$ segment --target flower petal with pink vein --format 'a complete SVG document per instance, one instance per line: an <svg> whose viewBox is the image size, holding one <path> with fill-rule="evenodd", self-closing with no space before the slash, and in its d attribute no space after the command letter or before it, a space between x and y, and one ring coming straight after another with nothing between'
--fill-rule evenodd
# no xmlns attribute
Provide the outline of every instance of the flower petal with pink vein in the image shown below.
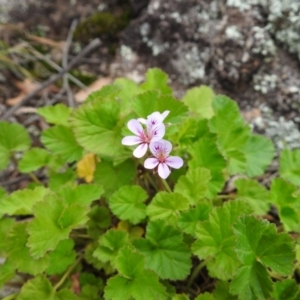
<svg viewBox="0 0 300 300"><path fill-rule="evenodd" d="M162 163L160 163L158 167L158 173L161 178L165 179L169 176L171 172L167 165L168 164Z"/></svg>
<svg viewBox="0 0 300 300"><path fill-rule="evenodd" d="M148 147L149 146L145 143L140 144L133 152L133 155L138 158L140 158L144 156L147 151Z"/></svg>
<svg viewBox="0 0 300 300"><path fill-rule="evenodd" d="M139 136L144 132L142 125L137 121L137 120L133 119L129 121L127 125L130 131Z"/></svg>
<svg viewBox="0 0 300 300"><path fill-rule="evenodd" d="M133 145L140 144L142 141L140 137L136 136L128 136L123 138L121 143L124 145L130 146Z"/></svg>
<svg viewBox="0 0 300 300"><path fill-rule="evenodd" d="M154 169L159 163L158 159L154 158L147 158L144 163L144 167L148 169Z"/></svg>
<svg viewBox="0 0 300 300"><path fill-rule="evenodd" d="M181 168L183 166L183 162L182 158L181 158L177 156L170 156L166 158L165 161L166 164L171 167L177 169Z"/></svg>

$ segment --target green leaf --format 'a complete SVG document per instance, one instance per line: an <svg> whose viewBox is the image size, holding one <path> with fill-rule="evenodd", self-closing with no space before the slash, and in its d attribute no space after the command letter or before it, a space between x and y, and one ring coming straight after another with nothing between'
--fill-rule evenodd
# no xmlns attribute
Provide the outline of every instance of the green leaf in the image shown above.
<svg viewBox="0 0 300 300"><path fill-rule="evenodd" d="M0 146L0 170L4 170L8 165L10 161L10 154L9 150L1 145Z"/></svg>
<svg viewBox="0 0 300 300"><path fill-rule="evenodd" d="M170 95L161 95L156 91L149 91L138 94L133 101L133 109L138 116L145 118L149 115L156 111L162 113L167 110L171 111L167 117L166 116L165 122L177 123L186 115L188 110L186 106L181 102L176 99Z"/></svg>
<svg viewBox="0 0 300 300"><path fill-rule="evenodd" d="M104 192L103 187L99 185L95 184L79 184L81 185L73 186L66 186L61 188L57 193L68 205L77 204L84 206L88 206L95 200L99 199L100 197Z"/></svg>
<svg viewBox="0 0 300 300"><path fill-rule="evenodd" d="M146 74L146 79L144 83L140 85L140 88L144 90L157 90L161 92L161 94L172 94L172 89L168 86L167 81L168 83L168 77L166 73L165 73L161 70L157 68L152 68L148 70Z"/></svg>
<svg viewBox="0 0 300 300"><path fill-rule="evenodd" d="M46 300L79 300L77 296L70 291L65 289L63 289L58 292L55 291L48 279L41 275L27 281L23 286L19 294L15 300L31 300L35 299Z"/></svg>
<svg viewBox="0 0 300 300"><path fill-rule="evenodd" d="M94 174L94 182L104 187L104 196L107 198L114 192L120 188L124 185L127 185L131 184L136 174L136 168L133 160L126 160L126 161L116 166L109 162L103 161L97 164L96 170Z"/></svg>
<svg viewBox="0 0 300 300"><path fill-rule="evenodd" d="M148 196L145 190L140 187L141 186L123 186L112 195L109 200L109 206L111 210L119 219L123 220L127 220L133 224L137 224L143 220L146 216L146 206L144 203Z"/></svg>
<svg viewBox="0 0 300 300"><path fill-rule="evenodd" d="M49 149L54 155L59 155L67 162L72 162L78 160L82 157L83 153L83 149L77 142L71 128L61 125L56 125L46 130L42 133L41 140L45 147Z"/></svg>
<svg viewBox="0 0 300 300"><path fill-rule="evenodd" d="M209 121L211 131L217 134L218 142L220 149L229 162L228 170L231 174L244 173L246 169L246 158L243 150L251 134L249 126L245 122L242 118L238 108L237 104L229 98L224 96L216 96L213 101L213 107L215 112L215 116Z"/></svg>
<svg viewBox="0 0 300 300"><path fill-rule="evenodd" d="M197 300L215 300L214 296L210 293L206 292L204 293L199 295L194 299Z"/></svg>
<svg viewBox="0 0 300 300"><path fill-rule="evenodd" d="M15 123L11 123L0 121L0 145L10 152L15 151L23 151L28 149L30 145L30 139L29 135L24 127L20 125ZM2 153L1 149L0 150Z"/></svg>
<svg viewBox="0 0 300 300"><path fill-rule="evenodd" d="M145 267L151 269L163 279L178 280L184 279L189 274L191 266L191 260L190 258L191 254L187 246L183 243L183 239L181 233L171 226L167 225L161 220L148 223L146 235L146 239L137 239L132 242L138 250L145 256Z"/></svg>
<svg viewBox="0 0 300 300"><path fill-rule="evenodd" d="M9 232L7 238L6 242L7 252L9 258L14 264L17 269L21 272L28 273L34 275L41 273L49 266L49 257L46 256L42 258L38 259L33 259L29 253L29 249L26 245L28 237L26 230L27 224L25 223L16 223Z"/></svg>
<svg viewBox="0 0 300 300"><path fill-rule="evenodd" d="M38 169L47 165L51 157L47 150L40 148L33 148L24 153L24 154L18 164L18 169L23 173L27 173L38 170Z"/></svg>
<svg viewBox="0 0 300 300"><path fill-rule="evenodd" d="M15 267L13 263L9 260L5 260L5 262L1 264L0 269L0 288L2 288L2 286L10 280L14 278L15 276Z"/></svg>
<svg viewBox="0 0 300 300"><path fill-rule="evenodd" d="M103 229L107 229L111 224L111 218L109 210L105 207L101 206L93 206L91 210L88 215L89 219L88 224L87 222L89 236L93 237L94 238L98 238L101 233L102 235Z"/></svg>
<svg viewBox="0 0 300 300"><path fill-rule="evenodd" d="M48 192L46 188L40 186L33 189L35 190L27 189L19 190L2 199L0 202L0 210L1 214L16 215L28 215L32 214L32 208L38 201L42 201Z"/></svg>
<svg viewBox="0 0 300 300"><path fill-rule="evenodd" d="M280 157L280 166L279 170L281 177L291 182L296 185L300 186L300 150L297 149L293 150L285 149L281 152Z"/></svg>
<svg viewBox="0 0 300 300"><path fill-rule="evenodd" d="M120 274L109 279L104 291L104 296L106 300L131 300L129 299L140 300L146 299L149 300L165 300L167 296L164 287L160 284L157 276L151 271L144 269L144 261L143 256L127 247L121 249L116 262L117 268Z"/></svg>
<svg viewBox="0 0 300 300"><path fill-rule="evenodd" d="M218 281L215 286L215 288L213 292L214 299L217 300L237 300L238 298L238 297L231 295L229 291L229 287L230 287L228 282L226 281Z"/></svg>
<svg viewBox="0 0 300 300"><path fill-rule="evenodd" d="M116 100L112 100L108 102L98 101L89 102L82 105L74 111L70 119L72 127L74 130L75 135L78 142L84 149L90 152L99 154L100 156L108 158L114 158L119 156L122 152L124 148L121 142L122 137L121 134L121 126L117 123L119 123L120 106Z"/></svg>
<svg viewBox="0 0 300 300"><path fill-rule="evenodd" d="M267 268L285 276L293 273L293 261L295 257L293 242L290 236L285 233L276 234L276 226L265 220L258 220L251 216L242 216L233 226L234 233L237 237L236 250L239 260L244 264L239 269L236 276L231 283L231 292L238 295L243 299L252 299L269 298L272 290L272 283L267 271Z"/></svg>
<svg viewBox="0 0 300 300"><path fill-rule="evenodd" d="M187 211L182 212L179 217L178 220L177 224L180 229L184 232L193 236L195 236L196 225L197 225L199 221L203 221L208 220L208 216L212 208L211 204L205 203L200 203L194 208Z"/></svg>
<svg viewBox="0 0 300 300"><path fill-rule="evenodd" d="M118 95L120 91L120 87L114 84L109 84L104 86L99 90L95 91L89 94L85 101L85 103L90 102L98 102L100 103L114 101Z"/></svg>
<svg viewBox="0 0 300 300"><path fill-rule="evenodd" d="M6 241L7 235L8 233L15 223L15 220L11 218L2 218L4 219L0 219L0 256L2 257L6 257Z"/></svg>
<svg viewBox="0 0 300 300"><path fill-rule="evenodd" d="M208 191L207 195L211 198L215 196L220 192L223 187L225 183L225 179L224 170L226 168L227 164L225 160L222 155L221 155L215 142L215 138L210 138L204 137L187 149L192 156L192 158L189 162L189 168L194 169L200 167L210 170L211 176L211 180L208 184Z"/></svg>
<svg viewBox="0 0 300 300"><path fill-rule="evenodd" d="M271 141L265 137L257 135L251 135L242 151L245 153L246 161L246 174L250 177L254 177L263 175L267 166L271 163L274 157L275 152L274 147Z"/></svg>
<svg viewBox="0 0 300 300"><path fill-rule="evenodd" d="M93 256L99 259L100 261L105 262L109 261L114 265L117 256L120 249L128 243L128 235L125 231L112 229L108 231L105 234L99 238L99 245L95 251L94 250Z"/></svg>
<svg viewBox="0 0 300 300"><path fill-rule="evenodd" d="M55 275L63 273L75 260L76 256L76 252L73 250L74 244L73 240L67 239L59 242L56 248L53 252L49 253L49 266L46 270L46 273L50 275Z"/></svg>
<svg viewBox="0 0 300 300"><path fill-rule="evenodd" d="M266 270L260 262L255 261L253 264L245 266L240 267L237 272L236 276L231 283L230 288L230 292L236 295L238 295L239 299L247 300L260 299L269 299L270 293L272 289L272 282Z"/></svg>
<svg viewBox="0 0 300 300"><path fill-rule="evenodd" d="M192 251L201 259L210 259L207 263L207 268L211 276L223 280L227 280L232 278L240 264L234 249L236 242L236 238L233 233L232 225L238 218L240 216L251 212L249 208L243 201L231 201L226 203L221 207L217 207L213 209L209 216L209 220L201 222L197 225L195 234L197 238L196 242L192 245Z"/></svg>
<svg viewBox="0 0 300 300"><path fill-rule="evenodd" d="M122 116L125 116L129 114L132 110L133 97L139 93L140 89L138 85L133 81L129 79L125 78L119 78L114 81L115 86L116 85L121 89L117 97L121 99L120 103Z"/></svg>
<svg viewBox="0 0 300 300"><path fill-rule="evenodd" d="M260 185L257 181L248 179L241 178L234 181L234 184L238 191L237 194L236 199L239 199L246 202L247 203L251 206L255 214L259 215L263 215L267 213L269 211L270 205L270 193L264 186Z"/></svg>
<svg viewBox="0 0 300 300"><path fill-rule="evenodd" d="M187 198L178 193L158 192L152 200L152 202L148 205L147 210L147 214L150 218L151 221L161 219L167 220L173 225L176 220L179 215L180 211L188 210L189 206L189 202Z"/></svg>
<svg viewBox="0 0 300 300"><path fill-rule="evenodd" d="M77 176L76 175L75 171L70 168L66 170L64 171L66 172L58 172L50 171L49 174L49 181L48 185L51 190L55 191L59 191L64 185L73 183Z"/></svg>
<svg viewBox="0 0 300 300"><path fill-rule="evenodd" d="M208 189L208 184L211 179L210 170L203 168L196 168L188 170L187 174L180 177L175 187L174 191L179 193L189 200L191 205L195 205L201 201L206 196Z"/></svg>
<svg viewBox="0 0 300 300"><path fill-rule="evenodd" d="M47 251L55 249L60 240L67 239L71 230L83 224L87 221L87 216L88 210L86 207L75 204L68 206L59 198L50 194L44 201L38 203L32 208L36 218L28 224L28 232L30 236L27 245L29 246L31 254L34 258L38 258L44 255Z"/></svg>
<svg viewBox="0 0 300 300"><path fill-rule="evenodd" d="M202 118L210 119L214 114L214 112L212 106L212 102L214 95L214 93L210 87L202 85L202 86L194 88L188 90L184 97L182 99L183 103L185 103L188 107L191 112L196 116Z"/></svg>
<svg viewBox="0 0 300 300"><path fill-rule="evenodd" d="M43 117L44 117L47 122L47 123L59 125L63 125L68 126L68 122L67 121L71 112L72 109L63 104L60 103L53 106L47 106L39 108L38 107L37 113Z"/></svg>
<svg viewBox="0 0 300 300"><path fill-rule="evenodd" d="M281 178L276 178L272 181L271 188L271 197L272 203L274 203L278 208L280 219L286 231L291 231L300 232L300 196L297 192L297 187Z"/></svg>
<svg viewBox="0 0 300 300"><path fill-rule="evenodd" d="M286 279L282 281L278 281L274 283L274 289L272 293L272 299L277 300L283 300L281 299L288 300L295 300L299 299L300 294L300 290L298 285L294 280L290 279Z"/></svg>

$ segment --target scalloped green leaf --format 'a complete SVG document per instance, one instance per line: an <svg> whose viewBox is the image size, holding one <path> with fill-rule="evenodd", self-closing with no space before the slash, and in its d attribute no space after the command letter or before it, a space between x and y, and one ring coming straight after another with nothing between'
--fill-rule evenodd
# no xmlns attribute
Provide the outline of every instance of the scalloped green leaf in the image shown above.
<svg viewBox="0 0 300 300"><path fill-rule="evenodd" d="M129 239L128 235L125 231L112 229L108 231L104 234L104 235L100 237L98 246L95 250L93 254L93 256L103 262L107 262L109 261L114 265L116 259L119 251L122 247L128 244Z"/></svg>
<svg viewBox="0 0 300 300"><path fill-rule="evenodd" d="M136 114L140 117L146 118L149 115L156 111L162 113L167 110L171 111L165 120L165 123L171 122L172 123L176 123L180 121L187 113L188 109L183 103L179 101L175 98L170 95L161 95L155 90L145 92L141 93L136 96L133 102L132 107Z"/></svg>
<svg viewBox="0 0 300 300"><path fill-rule="evenodd" d="M300 186L300 150L298 149L293 150L287 149L285 149L281 152L280 157L280 166L279 170L281 177L291 182L296 185Z"/></svg>
<svg viewBox="0 0 300 300"><path fill-rule="evenodd" d="M151 271L145 269L143 256L135 251L134 251L128 247L125 247L120 250L116 263L119 274L109 279L104 290L104 298L107 300L128 300L132 299L137 300L141 300L145 299L150 300L165 300L167 296L165 289L160 283L158 276Z"/></svg>
<svg viewBox="0 0 300 300"><path fill-rule="evenodd" d="M10 151L6 148L1 145L0 146L0 170L4 170L8 165L10 161Z"/></svg>
<svg viewBox="0 0 300 300"><path fill-rule="evenodd" d="M267 138L263 136L255 135L251 135L242 151L245 153L246 161L246 174L250 177L254 177L263 175L267 167L272 161L274 157L275 151L274 147L271 141Z"/></svg>
<svg viewBox="0 0 300 300"><path fill-rule="evenodd" d="M67 268L74 262L76 257L76 253L73 248L74 248L74 241L70 239L66 239L59 242L55 250L49 253L49 266L46 270L45 272L50 275L55 275L60 274L66 271Z"/></svg>
<svg viewBox="0 0 300 300"><path fill-rule="evenodd" d="M170 86L169 87L167 83L168 81L168 75L160 69L156 68L151 68L150 70L149 68L145 76L145 82L140 85L140 88L144 90L157 90L162 94L170 94L170 96L173 92Z"/></svg>
<svg viewBox="0 0 300 300"><path fill-rule="evenodd" d="M60 103L53 106L48 106L42 107L37 109L37 113L43 117L47 122L47 123L59 125L63 125L68 126L68 119L72 110L71 108L61 103Z"/></svg>
<svg viewBox="0 0 300 300"><path fill-rule="evenodd" d="M190 201L190 205L195 205L205 198L208 191L208 184L211 179L210 170L203 168L196 168L192 169L189 169L187 173L179 178L175 186L174 191L181 194Z"/></svg>
<svg viewBox="0 0 300 300"><path fill-rule="evenodd" d="M28 149L31 143L30 138L28 133L24 127L18 124L14 123L10 123L2 121L0 121L0 146L4 147L5 148L10 152L15 151L23 151Z"/></svg>
<svg viewBox="0 0 300 300"><path fill-rule="evenodd" d="M49 191L45 188L40 186L33 189L28 189L18 190L0 200L0 214L17 215L28 215L32 214L32 207L38 202L43 200L45 196Z"/></svg>
<svg viewBox="0 0 300 300"><path fill-rule="evenodd" d="M45 200L37 203L33 208L33 210L35 217L28 225L28 229L29 237L27 245L30 249L30 253L34 258L38 258L44 255L47 251L54 250L59 242L62 240L67 239L72 229L86 223L87 219L88 208L77 204L66 205L63 200L54 195L50 195L45 198Z"/></svg>
<svg viewBox="0 0 300 300"><path fill-rule="evenodd" d="M9 258L14 264L17 269L21 272L28 273L34 275L40 274L46 269L48 268L50 262L48 256L37 259L32 258L29 252L29 248L26 245L28 239L28 235L26 231L27 225L26 223L17 223L12 227L7 236L6 245Z"/></svg>
<svg viewBox="0 0 300 300"><path fill-rule="evenodd" d="M103 161L97 164L95 173L94 174L94 182L104 187L104 195L107 199L111 194L124 185L128 185L132 183L136 175L136 168L133 160L127 160L116 166L114 166L111 162Z"/></svg>
<svg viewBox="0 0 300 300"><path fill-rule="evenodd" d="M272 203L274 203L278 209L279 213L280 220L283 225L285 230L289 232L290 231L300 232L300 196L297 192L297 187L291 183L288 182L281 178L276 178L272 181L271 188L271 197Z"/></svg>
<svg viewBox="0 0 300 300"><path fill-rule="evenodd" d="M14 278L15 276L15 267L13 263L9 260L5 260L5 261L2 265L1 263L0 272L0 288L2 288L2 286L10 280Z"/></svg>
<svg viewBox="0 0 300 300"><path fill-rule="evenodd" d="M223 156L220 153L216 144L215 138L204 137L198 141L188 148L188 152L191 154L192 158L188 163L191 169L202 167L210 170L211 175L211 179L208 183L208 191L207 196L212 198L218 194L222 189L225 182L225 176L224 172L226 167L227 167L227 163Z"/></svg>
<svg viewBox="0 0 300 300"><path fill-rule="evenodd" d="M0 219L0 256L2 257L6 257L6 241L7 235L10 230L14 225L16 222L14 219L10 218L2 218L4 219Z"/></svg>
<svg viewBox="0 0 300 300"><path fill-rule="evenodd" d="M49 280L42 275L41 275L29 280L23 285L21 290L16 299L17 300L31 300L35 299L46 300L80 300L77 296L69 290L63 289L57 292L55 290L52 286Z"/></svg>
<svg viewBox="0 0 300 300"><path fill-rule="evenodd" d="M83 149L77 142L74 136L72 129L68 127L61 125L56 125L46 130L42 133L41 140L45 147L51 151L55 155L59 155L67 162L72 162L78 160L82 157L83 153Z"/></svg>
<svg viewBox="0 0 300 300"><path fill-rule="evenodd" d="M232 278L240 264L235 251L236 238L232 229L232 225L238 218L240 216L251 212L250 208L243 201L231 201L226 203L221 207L217 207L212 210L207 221L199 222L196 228L195 234L197 239L192 248L193 253L197 255L201 259L211 258L207 264L207 268L211 276L223 280L227 280Z"/></svg>
<svg viewBox="0 0 300 300"><path fill-rule="evenodd" d="M145 256L145 267L151 269L163 279L181 280L187 277L191 268L191 254L188 247L183 242L183 238L180 231L171 226L167 225L161 220L148 223L145 239L137 239L133 241L134 246Z"/></svg>
<svg viewBox="0 0 300 300"><path fill-rule="evenodd" d="M178 218L177 225L182 231L193 236L195 236L196 227L199 222L199 221L203 221L208 220L208 217L210 212L212 208L212 205L208 203L199 203L196 207L191 209L187 211L183 211Z"/></svg>
<svg viewBox="0 0 300 300"><path fill-rule="evenodd" d="M51 158L51 156L48 152L48 151L42 148L32 148L23 154L23 156L18 163L18 169L23 173L27 173L38 170L38 169L47 165Z"/></svg>
<svg viewBox="0 0 300 300"><path fill-rule="evenodd" d="M104 190L102 186L95 184L81 184L79 185L69 186L69 185L61 188L57 193L60 197L62 197L64 200L68 205L77 204L84 206L88 206L95 200L99 199L100 197L104 192Z"/></svg>
<svg viewBox="0 0 300 300"><path fill-rule="evenodd" d="M255 214L259 215L263 215L269 212L271 199L270 198L270 193L264 186L260 185L257 181L249 179L241 178L234 181L234 186L238 189L237 193L236 198L246 202L251 206Z"/></svg>
<svg viewBox="0 0 300 300"><path fill-rule="evenodd" d="M87 98L85 99L85 103L90 102L103 102L114 101L118 95L120 91L120 87L114 84L109 84L104 86L99 90L95 91L89 94Z"/></svg>
<svg viewBox="0 0 300 300"><path fill-rule="evenodd" d="M272 299L277 300L283 300L281 299L288 300L295 300L299 299L300 293L299 285L298 284L295 280L290 279L286 279L284 280L275 282L273 286Z"/></svg>
<svg viewBox="0 0 300 300"><path fill-rule="evenodd" d="M86 150L98 154L103 157L110 158L114 158L120 156L124 148L121 142L122 137L121 134L121 127L119 123L120 107L116 100L107 101L103 100L104 101L93 101L83 104L72 113L70 120L73 129L78 143Z"/></svg>
<svg viewBox="0 0 300 300"><path fill-rule="evenodd" d="M189 202L187 198L178 193L159 192L155 196L150 203L147 208L147 214L151 221L162 219L167 220L168 223L174 224L181 211L187 210L189 207Z"/></svg>
<svg viewBox="0 0 300 300"><path fill-rule="evenodd" d="M112 212L121 220L127 220L133 224L137 224L143 220L146 216L146 206L144 203L148 196L145 190L139 186L135 185L136 186L124 186L117 190L109 199L109 206Z"/></svg>
<svg viewBox="0 0 300 300"><path fill-rule="evenodd" d="M234 294L238 295L242 299L262 299L269 298L272 290L272 282L268 274L267 269L268 268L284 276L289 275L293 272L293 262L295 258L294 247L292 239L288 234L284 233L277 234L275 224L271 224L266 220L258 220L252 216L241 216L233 226L234 233L237 237L236 250L237 256L243 265L239 268L237 273L230 286L230 291Z"/></svg>
<svg viewBox="0 0 300 300"><path fill-rule="evenodd" d="M202 86L189 89L182 99L183 103L185 103L188 107L190 112L195 116L199 118L203 118L210 119L214 114L212 103L214 95L213 91L210 87L202 85Z"/></svg>

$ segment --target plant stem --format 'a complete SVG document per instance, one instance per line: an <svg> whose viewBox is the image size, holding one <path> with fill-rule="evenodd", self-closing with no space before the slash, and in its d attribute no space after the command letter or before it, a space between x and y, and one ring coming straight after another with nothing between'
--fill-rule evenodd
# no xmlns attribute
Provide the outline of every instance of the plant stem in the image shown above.
<svg viewBox="0 0 300 300"><path fill-rule="evenodd" d="M171 193L172 191L169 185L165 179L161 179L162 182L167 191Z"/></svg>
<svg viewBox="0 0 300 300"><path fill-rule="evenodd" d="M147 171L145 174L145 176L156 191L158 191L158 188L156 184L151 176Z"/></svg>
<svg viewBox="0 0 300 300"><path fill-rule="evenodd" d="M56 291L63 285L65 281L68 277L70 274L74 269L80 262L83 257L82 256L81 254L73 264L72 264L61 278L59 282L54 286L54 290Z"/></svg>
<svg viewBox="0 0 300 300"><path fill-rule="evenodd" d="M29 172L28 174L33 181L38 184L42 184L42 183L36 176L33 172Z"/></svg>
<svg viewBox="0 0 300 300"><path fill-rule="evenodd" d="M211 259L209 258L206 259L199 263L199 264L193 271L188 281L187 286L189 288L190 288L196 278L199 274L203 267L205 267L208 262Z"/></svg>

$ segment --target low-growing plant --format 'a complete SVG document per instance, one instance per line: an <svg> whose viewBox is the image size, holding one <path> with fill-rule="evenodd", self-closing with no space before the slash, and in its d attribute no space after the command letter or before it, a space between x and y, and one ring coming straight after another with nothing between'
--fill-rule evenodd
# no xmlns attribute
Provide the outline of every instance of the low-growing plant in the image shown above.
<svg viewBox="0 0 300 300"><path fill-rule="evenodd" d="M165 73L157 69L147 71L145 82L139 85L127 79L120 79L96 92L92 93L79 108L69 108L62 104L38 109L38 113L51 125L41 133L41 142L46 147L32 147L29 135L22 125L0 122L0 169L14 165L20 173L29 174L32 181L26 188L7 194L4 189L0 189L0 255L3 262L0 267L0 285L19 284L21 289L5 299L30 300L96 300L100 299L115 300L175 300L194 299L198 300L249 299L299 299L300 293L298 284L300 251L297 239L300 229L300 151L286 149L280 154L278 176L271 176L267 185L265 171L274 158L274 147L269 139L253 133L240 114L237 104L226 96L214 94L208 86L191 88L180 101L174 98Z"/></svg>

